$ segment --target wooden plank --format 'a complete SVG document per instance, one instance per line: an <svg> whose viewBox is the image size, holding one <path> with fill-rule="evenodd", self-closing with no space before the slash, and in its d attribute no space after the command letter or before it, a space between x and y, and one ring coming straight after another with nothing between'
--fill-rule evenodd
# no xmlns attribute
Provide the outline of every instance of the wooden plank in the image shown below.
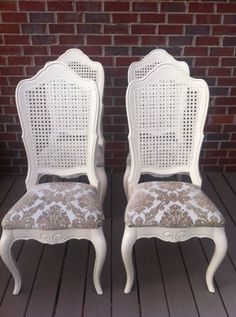
<svg viewBox="0 0 236 317"><path fill-rule="evenodd" d="M84 312L83 317L89 317L93 316L102 317L106 316L107 317L111 316L111 176L108 179L108 187L106 197L104 203L104 213L105 217L104 228L104 232L107 244L107 254L103 269L102 274L101 280L104 293L102 296L97 295L94 288L92 275L94 264L95 258L95 254L94 249L91 245L90 250L88 264L86 289L85 298L84 308Z"/></svg>
<svg viewBox="0 0 236 317"><path fill-rule="evenodd" d="M16 179L16 176L1 176L0 179L0 206L1 206L3 202L5 197Z"/></svg>
<svg viewBox="0 0 236 317"><path fill-rule="evenodd" d="M164 282L166 290L167 301L169 306L170 316L178 316L182 317L186 316L198 316L198 312L196 304L191 289L189 282L181 256L179 249L178 244L174 243L168 243L158 240L157 242L160 258L161 266L163 274Z"/></svg>
<svg viewBox="0 0 236 317"><path fill-rule="evenodd" d="M203 179L203 190L207 195L219 208L226 218L227 222L226 231L228 239L229 244L229 248L228 250L230 257L227 255L216 273L215 277L217 285L220 294L224 302L227 311L230 316L235 316L235 304L236 282L236 276L235 265L233 265L232 261L235 257L235 253L236 251L234 245L233 246L236 236L236 232L235 227L227 213L222 203L214 189L208 179L205 176ZM208 261L210 260L213 252L213 242L208 239L203 239L202 245L203 245Z"/></svg>
<svg viewBox="0 0 236 317"><path fill-rule="evenodd" d="M162 273L160 267L156 250L156 246L155 239L141 239L136 242L135 251L137 266L138 286L139 284L140 302L142 316L149 317L153 317L153 312L158 312L158 316L164 317L169 315L168 307L166 299L165 291L162 278Z"/></svg>
<svg viewBox="0 0 236 317"><path fill-rule="evenodd" d="M81 241L72 240L68 242L68 248L61 280L61 285L57 303L57 305L55 308L55 317L65 317L63 316L77 317L82 316L83 301L84 295L84 286L86 278L86 268L89 242L85 240Z"/></svg>
<svg viewBox="0 0 236 317"><path fill-rule="evenodd" d="M30 299L28 305L25 317L37 316L52 317L54 309L54 304L56 299L60 276L64 258L65 248L65 244L59 244L55 245L45 245L44 250L37 273L36 278Z"/></svg>
<svg viewBox="0 0 236 317"><path fill-rule="evenodd" d="M42 245L34 241L25 242L20 255L17 263L22 277L22 289L19 295L15 296L12 295L14 285L13 284L13 279L11 278L10 282L0 308L0 316L4 317L5 316L14 316L21 317L25 316L25 309L26 309L34 282L35 276L37 272L38 264L40 260Z"/></svg>
<svg viewBox="0 0 236 317"><path fill-rule="evenodd" d="M234 191L235 194L236 192L236 173L225 173L224 176L227 180L231 186Z"/></svg>
<svg viewBox="0 0 236 317"><path fill-rule="evenodd" d="M112 178L112 252L112 316L115 317L135 317L140 316L140 311L136 280L132 290L130 294L124 294L125 280L126 282L125 272L123 262L121 256L121 243L124 227L124 213L126 205L126 201L125 194L123 190L122 181L122 175L113 175Z"/></svg>
<svg viewBox="0 0 236 317"><path fill-rule="evenodd" d="M206 271L208 264L198 239L194 238L180 244L181 250L188 274L191 285L197 305L199 313L201 317L207 317L211 316L218 317L226 317L227 315L223 305L222 300L217 289L215 294L213 295L209 293L206 285L205 278Z"/></svg>
<svg viewBox="0 0 236 317"><path fill-rule="evenodd" d="M232 189L222 175L223 174L215 173L208 173L207 176L224 205L226 210L229 214L235 225L236 223L236 213L235 209L236 203L236 196Z"/></svg>

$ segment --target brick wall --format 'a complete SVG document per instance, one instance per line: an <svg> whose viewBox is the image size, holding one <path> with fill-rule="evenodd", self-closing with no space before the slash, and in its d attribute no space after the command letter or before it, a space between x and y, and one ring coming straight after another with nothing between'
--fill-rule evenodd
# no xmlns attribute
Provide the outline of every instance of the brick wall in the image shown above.
<svg viewBox="0 0 236 317"><path fill-rule="evenodd" d="M201 156L201 165L204 171L236 171L236 127L235 123L236 107L236 59L235 55L236 35L236 1L228 1L102 1L1 1L0 6L1 15L0 28L0 90L0 173L22 173L26 168L26 158L21 139L21 132L15 106L14 91L19 80L33 75L43 66L46 61L55 59L66 50L73 47L80 48L93 59L99 61L104 65L106 80L104 98L105 110L103 122L106 144L106 166L117 171L123 171L127 152L127 124L125 108L125 94L127 83L127 70L130 63L138 60L153 49L159 47L165 49L175 57L186 61L189 65L193 76L204 78L210 86L211 100L205 131L206 135Z"/></svg>

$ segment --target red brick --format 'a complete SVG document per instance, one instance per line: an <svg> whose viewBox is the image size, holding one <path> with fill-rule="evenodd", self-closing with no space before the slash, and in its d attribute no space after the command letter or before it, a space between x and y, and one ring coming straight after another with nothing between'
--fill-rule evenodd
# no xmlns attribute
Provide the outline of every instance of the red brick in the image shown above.
<svg viewBox="0 0 236 317"><path fill-rule="evenodd" d="M94 23L105 23L109 22L110 19L109 14L105 13L85 13L85 22L89 22L89 23L93 22Z"/></svg>
<svg viewBox="0 0 236 317"><path fill-rule="evenodd" d="M9 55L8 60L9 65L31 65L32 63L32 58L28 56L16 56L12 57L10 56Z"/></svg>
<svg viewBox="0 0 236 317"><path fill-rule="evenodd" d="M225 15L224 16L224 24L236 24L236 14L232 15L227 15L229 14Z"/></svg>
<svg viewBox="0 0 236 317"><path fill-rule="evenodd" d="M119 66L128 66L133 62L137 60L137 58L133 57L117 57L116 60L116 65Z"/></svg>
<svg viewBox="0 0 236 317"><path fill-rule="evenodd" d="M0 67L0 71L1 75L10 75L8 76L13 75L23 75L23 67ZM3 91L3 86L2 89Z"/></svg>
<svg viewBox="0 0 236 317"><path fill-rule="evenodd" d="M103 3L96 1L91 1L93 2L85 1L80 1L76 2L76 9L77 13L79 11L101 11L101 4Z"/></svg>
<svg viewBox="0 0 236 317"><path fill-rule="evenodd" d="M59 33L64 34L72 34L70 33L74 34L75 33L74 26L73 24L50 24L49 27L49 32L53 34L55 33L55 34Z"/></svg>
<svg viewBox="0 0 236 317"><path fill-rule="evenodd" d="M44 65L46 62L56 60L57 58L57 56L35 56L34 55L35 65Z"/></svg>
<svg viewBox="0 0 236 317"><path fill-rule="evenodd" d="M230 150L229 153L229 157L236 157L236 150Z"/></svg>
<svg viewBox="0 0 236 317"><path fill-rule="evenodd" d="M169 39L169 45L175 45L173 46L178 45L176 46L185 45L192 45L193 39L193 37L191 36L170 36Z"/></svg>
<svg viewBox="0 0 236 317"><path fill-rule="evenodd" d="M105 11L113 11L111 12L120 11L129 11L129 2L120 2L122 1L108 2L108 1L104 3L104 7Z"/></svg>
<svg viewBox="0 0 236 317"><path fill-rule="evenodd" d="M235 35L236 33L236 26L228 25L230 26L222 25L215 25L214 27L213 25L212 32L213 36L214 34L221 35Z"/></svg>
<svg viewBox="0 0 236 317"><path fill-rule="evenodd" d="M217 141L222 140L227 140L225 141L229 140L229 134L223 133L208 133L207 136L207 138L205 139L209 140L213 140Z"/></svg>
<svg viewBox="0 0 236 317"><path fill-rule="evenodd" d="M42 68L38 66L33 66L35 67L26 67L26 72L27 76L33 76Z"/></svg>
<svg viewBox="0 0 236 317"><path fill-rule="evenodd" d="M191 76L201 77L205 77L206 75L206 68L202 67L192 67L194 68L190 68L190 72Z"/></svg>
<svg viewBox="0 0 236 317"><path fill-rule="evenodd" d="M203 168L203 172L219 172L223 171L223 167L221 166L204 166Z"/></svg>
<svg viewBox="0 0 236 317"><path fill-rule="evenodd" d="M200 164L203 165L215 165L217 163L217 159L215 158L200 158Z"/></svg>
<svg viewBox="0 0 236 317"><path fill-rule="evenodd" d="M236 172L236 166L226 166L225 168L225 172Z"/></svg>
<svg viewBox="0 0 236 317"><path fill-rule="evenodd" d="M109 44L107 45L111 44L111 38L110 36L98 35L88 35L87 38L87 44L96 45L104 45Z"/></svg>
<svg viewBox="0 0 236 317"><path fill-rule="evenodd" d="M27 22L27 17L26 13L17 13L19 12L15 13L11 12L9 13L4 13L3 11L2 16L2 22Z"/></svg>
<svg viewBox="0 0 236 317"><path fill-rule="evenodd" d="M21 51L19 46L0 46L0 54L5 55L20 55Z"/></svg>
<svg viewBox="0 0 236 317"><path fill-rule="evenodd" d="M236 37L232 37L233 36L229 37L224 37L223 40L223 45L226 46L236 46Z"/></svg>
<svg viewBox="0 0 236 317"><path fill-rule="evenodd" d="M206 156L209 157L225 157L227 154L227 150L207 150L206 152Z"/></svg>
<svg viewBox="0 0 236 317"><path fill-rule="evenodd" d="M191 2L193 3L189 3L189 12L200 12L207 13L212 12L213 14L214 10L214 4L212 3L206 3L200 2L202 3L195 2Z"/></svg>
<svg viewBox="0 0 236 317"><path fill-rule="evenodd" d="M166 38L165 36L161 36L155 35L157 36L142 36L141 39L141 44L144 45L165 45L166 43Z"/></svg>
<svg viewBox="0 0 236 317"><path fill-rule="evenodd" d="M15 24L0 24L0 33L19 33L19 25Z"/></svg>
<svg viewBox="0 0 236 317"><path fill-rule="evenodd" d="M219 132L221 131L221 127L220 125L216 125L208 124L206 125L205 126L204 131L207 132Z"/></svg>
<svg viewBox="0 0 236 317"><path fill-rule="evenodd" d="M218 105L235 105L236 103L236 97L220 97L216 99L215 104Z"/></svg>
<svg viewBox="0 0 236 317"><path fill-rule="evenodd" d="M223 65L221 66L235 66L236 64L236 58L222 58L221 64Z"/></svg>
<svg viewBox="0 0 236 317"><path fill-rule="evenodd" d="M233 119L234 119L232 115L226 115L222 116L212 116L211 119L211 123L215 124L220 123L220 124L227 123L233 123Z"/></svg>
<svg viewBox="0 0 236 317"><path fill-rule="evenodd" d="M175 1L177 2L161 2L161 11L164 12L184 12L186 10L186 6L185 2L179 2Z"/></svg>
<svg viewBox="0 0 236 317"><path fill-rule="evenodd" d="M210 26L206 25L186 25L186 35L209 35L210 33Z"/></svg>
<svg viewBox="0 0 236 317"><path fill-rule="evenodd" d="M109 47L105 47L105 55L113 55L111 56L116 55L128 55L128 48L127 46L123 47L125 46L107 46Z"/></svg>
<svg viewBox="0 0 236 317"><path fill-rule="evenodd" d="M27 55L46 55L48 54L47 47L48 46L26 46L22 49L24 49L24 54Z"/></svg>
<svg viewBox="0 0 236 317"><path fill-rule="evenodd" d="M193 15L189 14L168 14L168 23L177 24L192 24L193 20Z"/></svg>
<svg viewBox="0 0 236 317"><path fill-rule="evenodd" d="M149 53L151 53L149 52L157 47L153 46L154 47L146 46L148 47L143 46L139 47L140 46L136 47L132 47L132 56L143 56Z"/></svg>
<svg viewBox="0 0 236 317"><path fill-rule="evenodd" d="M232 107L229 107L228 109L228 113L231 114L236 114L236 106Z"/></svg>
<svg viewBox="0 0 236 317"><path fill-rule="evenodd" d="M69 35L59 35L59 43L66 45L67 44L76 45L83 44L84 42L84 37L81 35L71 35L67 34Z"/></svg>
<svg viewBox="0 0 236 317"><path fill-rule="evenodd" d="M217 14L219 15L200 14L202 15L197 15L196 18L196 23L199 24L209 24L207 25L214 24L220 24L221 22L221 15Z"/></svg>
<svg viewBox="0 0 236 317"><path fill-rule="evenodd" d="M15 1L2 0L1 2L0 0L0 10L1 12L8 11L14 11L16 10L16 6L17 2Z"/></svg>
<svg viewBox="0 0 236 317"><path fill-rule="evenodd" d="M23 24L21 25L22 29L22 33L31 34L35 34L46 33L46 24L34 24L30 23L32 24Z"/></svg>
<svg viewBox="0 0 236 317"><path fill-rule="evenodd" d="M16 124L10 124L6 125L7 132L21 132L22 130L21 131L21 126Z"/></svg>
<svg viewBox="0 0 236 317"><path fill-rule="evenodd" d="M114 36L114 44L121 45L133 45L138 43L138 36L131 36L121 35L117 35L119 36Z"/></svg>
<svg viewBox="0 0 236 317"><path fill-rule="evenodd" d="M3 157L16 157L17 155L17 151L15 150L3 150L3 148L0 152L0 156Z"/></svg>
<svg viewBox="0 0 236 317"><path fill-rule="evenodd" d="M219 44L219 37L207 36L196 36L196 45L203 46L218 46Z"/></svg>
<svg viewBox="0 0 236 317"><path fill-rule="evenodd" d="M164 23L165 21L165 14L147 13L145 14L141 14L141 15L140 19L141 23Z"/></svg>
<svg viewBox="0 0 236 317"><path fill-rule="evenodd" d="M213 67L215 68L209 68L208 73L209 76L215 76L219 77L226 76L230 76L231 72L231 69L229 68L225 68L219 67L221 68L217 68Z"/></svg>
<svg viewBox="0 0 236 317"><path fill-rule="evenodd" d="M82 23L84 24L77 24L77 33L80 34L100 34L101 32L101 25L99 24L86 24ZM128 33L128 29L127 27L127 31Z"/></svg>
<svg viewBox="0 0 236 317"><path fill-rule="evenodd" d="M228 165L228 164L230 165L236 165L236 158L220 158L219 163L220 164L224 165ZM235 170L236 170L236 166L235 166Z"/></svg>
<svg viewBox="0 0 236 317"><path fill-rule="evenodd" d="M16 134L14 133L1 133L0 136L0 140L7 141L15 141L16 139Z"/></svg>
<svg viewBox="0 0 236 317"><path fill-rule="evenodd" d="M104 25L104 33L107 34L128 34L129 32L128 25L122 24L107 24L109 25ZM136 32L131 32L134 33Z"/></svg>
<svg viewBox="0 0 236 317"><path fill-rule="evenodd" d="M224 78L218 78L218 85L223 86L236 86L236 77L228 77Z"/></svg>
<svg viewBox="0 0 236 317"><path fill-rule="evenodd" d="M196 60L195 65L198 66L217 66L219 62L219 59L215 57L197 57Z"/></svg>
<svg viewBox="0 0 236 317"><path fill-rule="evenodd" d="M236 87L232 87L231 90L231 95L234 95L235 97L236 93ZM229 68L229 70L230 70L230 69Z"/></svg>
<svg viewBox="0 0 236 317"><path fill-rule="evenodd" d="M141 2L133 2L133 11L144 11L142 12L146 11L155 12L157 10L158 6L156 1L152 2L148 1L141 1L143 2L139 1Z"/></svg>
<svg viewBox="0 0 236 317"><path fill-rule="evenodd" d="M113 14L112 17L113 23L126 23L137 22L137 14L127 13L115 13L117 14Z"/></svg>
<svg viewBox="0 0 236 317"><path fill-rule="evenodd" d="M57 39L55 35L33 35L32 38L32 44L35 45L46 45L55 44L57 43Z"/></svg>
<svg viewBox="0 0 236 317"><path fill-rule="evenodd" d="M5 114L17 114L17 111L15 106L8 106L4 108ZM19 82L21 78L19 76Z"/></svg>
<svg viewBox="0 0 236 317"><path fill-rule="evenodd" d="M65 12L67 13L57 13L57 22L60 23L72 23L70 22L81 23L82 21L82 13L69 13Z"/></svg>
<svg viewBox="0 0 236 317"><path fill-rule="evenodd" d="M183 29L182 25L159 25L158 30L158 34L182 34L183 30Z"/></svg>
<svg viewBox="0 0 236 317"><path fill-rule="evenodd" d="M29 35L4 35L5 44L17 45L30 44L30 39Z"/></svg>
<svg viewBox="0 0 236 317"><path fill-rule="evenodd" d="M44 1L19 1L19 6L21 11L43 11L45 10L45 6L46 2Z"/></svg>
<svg viewBox="0 0 236 317"><path fill-rule="evenodd" d="M71 11L73 10L72 1L48 1L47 6L48 10L51 11Z"/></svg>
<svg viewBox="0 0 236 317"><path fill-rule="evenodd" d="M208 51L208 48L206 47L185 47L184 51L184 55L187 56L206 56Z"/></svg>
<svg viewBox="0 0 236 317"><path fill-rule="evenodd" d="M29 14L30 18L30 22L33 23L46 23L55 22L54 17L55 16L54 13L50 13L42 12L44 13L38 12L36 13L31 13Z"/></svg>
<svg viewBox="0 0 236 317"><path fill-rule="evenodd" d="M232 13L236 12L236 3L218 3L217 6L217 12L222 13L222 12L225 13Z"/></svg>

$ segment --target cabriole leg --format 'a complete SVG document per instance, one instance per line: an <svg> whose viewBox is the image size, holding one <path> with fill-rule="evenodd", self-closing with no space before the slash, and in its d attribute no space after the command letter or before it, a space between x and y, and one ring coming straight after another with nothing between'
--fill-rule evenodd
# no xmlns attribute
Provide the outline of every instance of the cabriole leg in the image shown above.
<svg viewBox="0 0 236 317"><path fill-rule="evenodd" d="M13 295L17 295L20 291L21 285L21 279L20 274L17 268L16 263L13 257L12 256L11 248L13 244L14 241L12 237L11 231L7 230L3 230L3 231L0 243L0 254L3 261L11 273L14 279L15 286L14 287Z"/></svg>
<svg viewBox="0 0 236 317"><path fill-rule="evenodd" d="M91 229L92 233L92 238L91 240L94 246L96 254L95 264L94 266L93 279L95 288L98 294L101 295L103 294L103 290L102 290L100 278L101 278L101 273L103 266L106 254L106 243L104 235L102 228L98 228L100 229Z"/></svg>
<svg viewBox="0 0 236 317"><path fill-rule="evenodd" d="M218 228L218 229L215 233L213 238L212 238L215 244L215 248L213 256L207 270L206 275L206 281L209 292L215 293L215 290L213 282L214 276L217 269L221 263L225 256L227 249L227 240L224 228Z"/></svg>
<svg viewBox="0 0 236 317"><path fill-rule="evenodd" d="M122 241L121 252L122 252L122 256L126 272L127 279L125 288L124 293L129 293L131 290L133 284L134 278L134 272L132 258L132 254L133 246L136 240L136 228L132 228L127 226L126 225Z"/></svg>

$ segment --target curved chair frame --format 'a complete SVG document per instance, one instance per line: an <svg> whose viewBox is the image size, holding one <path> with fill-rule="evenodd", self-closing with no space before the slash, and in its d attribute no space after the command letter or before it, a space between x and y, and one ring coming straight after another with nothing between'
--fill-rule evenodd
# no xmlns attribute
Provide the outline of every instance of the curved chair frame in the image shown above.
<svg viewBox="0 0 236 317"><path fill-rule="evenodd" d="M99 97L96 85L92 80L80 78L77 74L68 67L59 63L52 63L38 72L33 78L24 80L19 83L16 90L16 99L17 107L23 132L22 137L26 150L28 161L28 172L26 180L27 191L34 185L38 183L40 177L45 174L51 174L63 177L67 176L70 177L74 175L87 175L91 185L96 187L99 195L101 186L96 173L95 151L98 137L97 132L97 124L99 116ZM32 141L30 133L30 129L27 118L26 105L24 101L24 94L25 90L36 86L40 83L52 80L50 79L63 80L69 83L75 84L85 89L89 89L91 96L90 127L88 141L88 152L87 165L71 168L58 169L52 168L43 168L37 166L37 161L32 146ZM90 240L93 244L96 252L96 256L93 277L95 288L98 294L103 294L100 281L100 276L106 254L106 242L104 236L102 227L94 229L74 229L52 230L28 229L3 229L0 244L0 253L4 262L12 274L15 282L14 295L19 293L21 286L21 278L14 259L12 258L11 248L14 242L18 240L27 240L32 239L49 244L55 244L64 242L70 239L85 239Z"/></svg>
<svg viewBox="0 0 236 317"><path fill-rule="evenodd" d="M178 61L172 56L164 50L162 49L154 49L142 59L140 61L134 62L129 66L128 73L128 84L129 84L134 80L140 79L145 77L151 71L156 67L163 63L168 63L179 66L179 67L189 75L190 71L188 66L186 62L182 61ZM123 186L126 194L127 200L128 198L128 179L130 171L130 155L129 153L126 162L126 168L123 180Z"/></svg>
<svg viewBox="0 0 236 317"><path fill-rule="evenodd" d="M126 101L129 130L129 145L131 157L131 167L128 179L128 195L130 196L135 189L134 188L138 183L141 174L149 174L160 177L170 175L177 173L184 173L189 174L193 184L201 187L201 178L198 167L198 163L201 145L203 140L203 132L204 124L207 112L209 97L209 92L206 82L200 79L194 79L190 77L178 67L170 64L161 64L144 78L139 80L133 81L128 87L126 95ZM199 109L196 132L193 140L194 144L192 155L192 159L189 165L180 167L160 168L153 166L149 168L141 166L140 162L139 149L137 141L137 132L134 99L135 89L157 81L164 78L188 83L191 83L191 87L197 87L201 89L200 101L201 105ZM125 293L129 293L132 287L134 276L132 257L132 249L134 244L137 239L155 237L164 241L175 242L184 241L193 237L204 238L209 238L213 240L215 244L215 251L206 273L206 281L209 292L215 292L213 281L215 272L226 254L227 248L227 239L225 233L224 227L200 227L178 228L154 227L131 227L126 224L122 242L122 256L126 271L127 276L127 280L125 288Z"/></svg>
<svg viewBox="0 0 236 317"><path fill-rule="evenodd" d="M96 155L102 156L103 162L104 160L105 143L102 130L102 118L104 106L103 103L104 79L104 70L102 64L98 62L92 60L85 54L79 49L72 48L68 50L58 58L55 62L63 63L75 71L80 77L85 78L89 78L93 80L96 84L98 89L99 95L99 111L98 134L98 147L96 150ZM102 164L98 164L96 171L100 182L101 182L101 205L103 205L104 200L107 189L107 179L105 171L104 163ZM90 78L88 70L89 68L93 73L93 78ZM48 62L45 66L49 65L52 62ZM77 68L79 64L82 68Z"/></svg>

